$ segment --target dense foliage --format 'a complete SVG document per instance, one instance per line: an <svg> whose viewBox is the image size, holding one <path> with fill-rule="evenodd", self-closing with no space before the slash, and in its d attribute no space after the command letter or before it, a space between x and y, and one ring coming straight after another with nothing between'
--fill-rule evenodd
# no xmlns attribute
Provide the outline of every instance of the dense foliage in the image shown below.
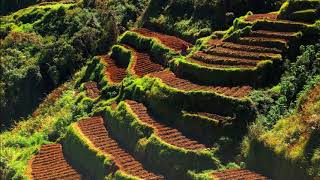
<svg viewBox="0 0 320 180"><path fill-rule="evenodd" d="M319 100L320 64L320 44L315 45L301 46L301 55L297 57L296 61L287 64L287 70L283 75L279 84L268 91L257 91L252 94L252 98L256 105L259 113L255 123L249 127L249 135L244 139L242 148L243 154L247 160L247 165L252 168L263 162L273 166L263 167L259 166L263 171L278 179L282 179L293 173L291 169L295 169L295 175L297 179L308 176L310 178L319 176L319 159L320 143L318 139L319 135ZM284 169L280 172L277 170L281 164Z"/></svg>
<svg viewBox="0 0 320 180"><path fill-rule="evenodd" d="M65 81L90 58L94 55L107 52L109 47L114 43L117 37L117 31L113 21L112 14L104 9L83 9L75 5L68 4L64 5L57 4L29 8L21 10L9 16L2 17L3 23L0 28L9 32L0 44L1 60L1 71L0 82L1 86L0 101L0 115L4 120L5 125L11 120L29 114L31 109L35 107L44 94Z"/></svg>
<svg viewBox="0 0 320 180"><path fill-rule="evenodd" d="M287 64L287 70L284 74L279 84L267 92L263 91L257 91L252 94L253 101L256 103L257 109L259 113L258 122L262 123L264 128L265 127L268 129L272 128L276 121L282 117L291 114L294 110L296 106L297 97L299 93L303 91L306 84L314 79L315 76L320 74L320 44L315 44L317 45L301 46L300 50L302 54L298 56L296 61L291 63L289 61Z"/></svg>

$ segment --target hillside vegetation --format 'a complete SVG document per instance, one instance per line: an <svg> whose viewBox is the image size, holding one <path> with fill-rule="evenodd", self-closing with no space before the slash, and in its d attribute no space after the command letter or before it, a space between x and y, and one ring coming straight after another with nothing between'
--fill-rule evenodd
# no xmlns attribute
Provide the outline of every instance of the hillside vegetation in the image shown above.
<svg viewBox="0 0 320 180"><path fill-rule="evenodd" d="M0 179L221 179L291 179L295 180L306 179L314 180L320 178L320 25L320 0L263 1L195 0L142 0L84 0L80 1L55 1L51 2L29 1L1 2L0 31L0 117L1 121L0 146Z"/></svg>
<svg viewBox="0 0 320 180"><path fill-rule="evenodd" d="M198 38L208 36L215 30L224 30L230 25L235 18L245 14L249 11L256 13L263 13L278 10L283 1L279 0L264 0L260 1L254 0L246 0L242 1L236 0L182 0L178 1L172 0L163 0L159 1L155 0L151 0L143 15L140 23L144 26L151 29L169 34L175 35L191 42L196 40Z"/></svg>

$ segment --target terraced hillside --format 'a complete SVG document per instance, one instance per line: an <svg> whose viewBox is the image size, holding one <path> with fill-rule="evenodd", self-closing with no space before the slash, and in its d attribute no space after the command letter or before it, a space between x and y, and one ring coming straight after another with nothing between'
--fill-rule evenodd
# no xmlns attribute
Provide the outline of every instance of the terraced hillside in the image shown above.
<svg viewBox="0 0 320 180"><path fill-rule="evenodd" d="M83 172L96 179L102 179L103 177L151 179L174 179L178 177L185 179L195 177L190 175L190 171L196 174L210 170L205 176L215 179L269 179L262 175L243 169L216 171L233 158L220 157L223 162L217 159L215 142L222 137L229 137L234 144L239 143L246 130L246 125L255 119L255 111L248 95L256 88L266 86L277 81L281 73L281 65L293 41L298 43L309 24L304 22L279 19L277 12L266 14L249 15L243 18L244 30L230 32L224 38L208 40L206 45L201 47L200 51L191 51L192 45L178 38L155 32L142 28L129 31L123 34L119 41L119 45L114 46L109 55L101 56L91 62L78 83L83 83L88 97L97 101L103 100L104 96L99 96L100 90L102 95L108 93L115 87L118 92L109 100L96 106L95 114L100 114L101 116L82 119L70 126L67 135L63 141L64 151L71 163ZM228 149L225 153L232 157L235 150Z"/></svg>
<svg viewBox="0 0 320 180"><path fill-rule="evenodd" d="M320 32L316 25L317 18L302 19L299 15L289 17L287 14L299 14L304 13L318 15L318 7L313 0L303 9L287 1L279 11L265 14L248 14L235 20L233 26L226 31L219 31L192 44L180 38L143 28L134 28L123 33L109 52L101 53L92 59L76 74L73 87L65 90L68 98L63 102L57 102L55 109L61 109L57 118L43 118L36 126L46 134L35 136L35 141L41 141L37 147L28 149L28 154L34 154L30 160L25 175L29 179L179 179L249 180L286 179L311 179L320 177L319 168L319 125L318 120L319 102L319 75L309 79L301 75L304 67L311 68L310 72L317 74L318 58L319 54L313 53L317 47L309 46L303 55L297 57L296 49L305 43L313 42L311 36L319 37ZM290 104L286 104L289 100L299 104L296 109ZM53 122L54 129L48 128L47 122ZM22 148L34 142L21 143ZM303 63L302 58L313 59ZM275 103L278 109L267 105ZM34 115L42 118L40 111ZM273 118L274 122L267 122L268 118ZM298 83L297 88L289 83ZM47 144L53 140L57 144ZM64 97L63 89L59 95ZM298 92L291 93L291 88ZM270 115L263 117L263 113ZM279 117L284 119L277 121Z"/></svg>
<svg viewBox="0 0 320 180"><path fill-rule="evenodd" d="M155 77L156 78L161 79L162 82L169 86L180 90L187 91L202 91L213 92L227 96L239 98L243 98L244 97L250 92L252 88L250 86L232 87L224 86L226 87L220 86L208 86L194 83L186 79L180 78L176 76L173 72L167 70L154 73L150 74L151 77Z"/></svg>
<svg viewBox="0 0 320 180"><path fill-rule="evenodd" d="M101 117L93 117L91 118L85 119L78 122L74 126L75 130L79 131L80 139L84 139L84 140L88 145L97 150L97 153L103 153L107 157L106 159L110 161L110 166L105 169L93 169L83 160L75 160L79 157L70 154L71 158L81 164L77 165L82 165L91 175L91 177L101 178L94 171L100 170L107 175L110 173L114 174L118 172L120 174L124 174L124 176L129 176L136 177L142 179L164 179L164 177L145 170L144 166L138 161L129 153L119 145L119 143L109 135L108 130L105 128L103 118ZM66 145L71 148L67 150L74 151L70 145Z"/></svg>
<svg viewBox="0 0 320 180"><path fill-rule="evenodd" d="M150 127L154 129L155 133L159 138L165 142L174 146L191 150L204 149L206 148L205 145L201 144L186 137L178 130L165 125L155 119L152 115L147 112L147 109L143 104L132 101L127 100L126 102L135 115L139 118L139 120L146 124Z"/></svg>
<svg viewBox="0 0 320 180"><path fill-rule="evenodd" d="M205 48L190 55L184 59L180 59L177 64L176 71L182 74L189 78L206 83L235 85L249 85L257 87L262 87L277 81L281 73L281 64L283 64L283 60L293 43L296 47L303 33L308 27L309 23L286 20L279 19L278 13L263 14L249 15L242 18L242 24L246 26L240 30L235 31L228 36L221 39L210 39ZM199 69L193 72L192 68ZM213 78L218 76L219 79Z"/></svg>

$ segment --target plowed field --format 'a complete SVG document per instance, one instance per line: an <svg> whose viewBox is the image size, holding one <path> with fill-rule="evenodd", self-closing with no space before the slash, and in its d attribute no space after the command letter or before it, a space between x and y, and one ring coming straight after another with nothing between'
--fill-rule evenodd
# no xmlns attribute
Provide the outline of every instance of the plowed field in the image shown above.
<svg viewBox="0 0 320 180"><path fill-rule="evenodd" d="M124 101L126 102L141 121L147 124L151 127L154 128L156 135L160 137L161 139L169 144L179 147L192 150L201 149L205 148L205 146L204 145L197 142L186 137L178 130L174 128L172 128L156 120L152 115L148 113L147 108L141 103L129 100Z"/></svg>
<svg viewBox="0 0 320 180"><path fill-rule="evenodd" d="M155 32L149 30L144 28L138 28L140 29L135 29L131 31L136 32L144 36L149 37L156 38L160 40L163 44L172 49L176 51L180 51L184 52L187 51L188 48L192 46L193 45L185 41L174 36L171 36Z"/></svg>
<svg viewBox="0 0 320 180"><path fill-rule="evenodd" d="M214 173L213 175L215 179L220 180L267 180L269 179L261 175L245 169L236 169L234 170L227 170L220 172Z"/></svg>
<svg viewBox="0 0 320 180"><path fill-rule="evenodd" d="M105 153L110 154L113 158L117 167L118 168L123 171L130 175L138 177L144 179L164 179L163 177L150 172L144 169L143 165L138 161L124 149L120 147L117 141L111 138L107 130L104 125L103 117L93 117L91 118L85 119L78 122L78 126L79 126L82 132L94 145Z"/></svg>
<svg viewBox="0 0 320 180"><path fill-rule="evenodd" d="M233 87L209 86L199 85L187 80L178 77L172 72L167 70L159 72L151 74L152 77L156 77L161 79L165 84L174 88L186 91L205 91L214 92L225 95L226 96L230 96L240 98L245 96L253 89L249 86Z"/></svg>
<svg viewBox="0 0 320 180"><path fill-rule="evenodd" d="M112 81L114 83L119 83L125 78L127 74L126 67L121 66L117 64L116 64L115 60L108 56L102 56L103 61L105 61L107 65L106 71L105 74L107 75L108 79Z"/></svg>
<svg viewBox="0 0 320 180"><path fill-rule="evenodd" d="M31 160L31 174L33 179L45 180L46 179L81 179L81 175L74 169L71 166L66 160L64 157L62 150L62 146L59 144L52 144L48 145L43 145L40 150L38 154Z"/></svg>

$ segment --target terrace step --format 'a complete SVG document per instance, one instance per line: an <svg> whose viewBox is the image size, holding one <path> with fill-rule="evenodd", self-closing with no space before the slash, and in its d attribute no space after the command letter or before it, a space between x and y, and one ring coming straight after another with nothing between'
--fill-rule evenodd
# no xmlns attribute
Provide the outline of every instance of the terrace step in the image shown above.
<svg viewBox="0 0 320 180"><path fill-rule="evenodd" d="M154 38L155 38L161 41L161 43L170 48L178 52L186 52L188 48L192 47L192 44L189 43L181 39L174 36L171 36L155 32L152 31L144 28L140 28L131 30L132 31L140 34L147 37Z"/></svg>
<svg viewBox="0 0 320 180"><path fill-rule="evenodd" d="M107 130L104 125L103 117L93 117L91 118L85 119L77 122L78 125L83 134L91 141L94 146L95 146L103 152L113 157L116 166L122 171L130 175L143 179L164 179L164 177L160 175L155 174L146 170L142 164L138 161L129 153L125 150L121 148L117 141L112 138L109 134Z"/></svg>
<svg viewBox="0 0 320 180"><path fill-rule="evenodd" d="M245 69L250 69L255 68L257 63L246 61L248 62L234 61L229 61L229 59L225 59L225 61L221 60L222 61L217 61L216 63L213 61L209 63L204 62L200 60L189 58L187 58L188 62L190 62L201 66L206 68L210 68L227 69L232 69L236 68Z"/></svg>
<svg viewBox="0 0 320 180"><path fill-rule="evenodd" d="M142 77L147 74L160 71L164 69L164 67L153 59L148 53L140 51L134 48L127 45L125 45L126 48L133 52L134 56L134 61L131 67L131 69L133 72L135 74L140 77Z"/></svg>
<svg viewBox="0 0 320 180"><path fill-rule="evenodd" d="M262 47L264 46L248 45L242 44L239 42L225 42L221 44L221 47L237 50L242 50L244 49L249 52L254 52L269 53L280 54L282 51L280 49L274 48Z"/></svg>
<svg viewBox="0 0 320 180"><path fill-rule="evenodd" d="M287 47L287 41L286 41L282 39L275 38L259 37L241 37L236 41L241 44L248 45L260 46L270 48L275 48L283 50L284 49Z"/></svg>
<svg viewBox="0 0 320 180"><path fill-rule="evenodd" d="M129 105L130 109L132 109L133 113L135 113L139 119L141 121L154 129L157 136L167 143L178 147L191 150L195 150L202 149L206 148L205 145L201 144L198 142L189 138L184 136L180 131L174 128L172 128L157 120L150 114L145 106L141 103L139 103L135 101L129 100L125 100L126 104Z"/></svg>
<svg viewBox="0 0 320 180"><path fill-rule="evenodd" d="M255 67L260 60L261 62L261 60L245 59L230 57L226 57L213 55L207 54L203 52L200 51L191 56L192 59L189 58L188 60L194 62L198 61L209 64L218 65L224 65L239 66L243 65L246 66L250 66Z"/></svg>
<svg viewBox="0 0 320 180"><path fill-rule="evenodd" d="M206 51L206 53L217 56L229 57L238 58L248 59L259 60L264 60L273 59L274 57L279 55L280 54L269 53L251 52L246 51L245 49L243 50L237 50L220 47L216 47L218 48L213 48Z"/></svg>
<svg viewBox="0 0 320 180"><path fill-rule="evenodd" d="M190 58L187 58L188 61L195 64L199 65L206 68L210 68L225 69L233 69L237 68L242 69L251 69L256 67L257 66L250 63L242 63L244 64L239 63L236 61L230 62L232 61L221 62L220 64L216 63L208 63L194 59ZM223 64L224 63L226 64Z"/></svg>
<svg viewBox="0 0 320 180"><path fill-rule="evenodd" d="M113 59L109 56L101 56L103 62L107 64L107 68L106 69L105 74L109 80L113 83L119 83L126 77L127 73L126 68L128 67L119 64Z"/></svg>
<svg viewBox="0 0 320 180"><path fill-rule="evenodd" d="M221 180L266 180L270 179L266 177L251 171L244 169L229 169L231 170L227 170L213 173L213 175L214 179Z"/></svg>
<svg viewBox="0 0 320 180"><path fill-rule="evenodd" d="M244 20L251 22L253 22L259 20L263 20L276 21L278 16L278 14L276 13L268 13L264 14L254 14L249 16Z"/></svg>
<svg viewBox="0 0 320 180"><path fill-rule="evenodd" d="M62 147L60 144L48 144L50 145L45 145L41 146L40 150L37 155L36 155L30 160L31 172L32 179L82 179L82 175L78 172L68 163L63 154Z"/></svg>
<svg viewBox="0 0 320 180"><path fill-rule="evenodd" d="M151 77L155 77L161 79L163 83L167 84L167 85L180 90L187 91L205 91L212 92L224 95L229 95L227 96L238 98L242 98L246 96L252 89L252 87L248 86L225 87L219 86L208 86L196 84L188 80L179 78L172 72L168 70L163 71L151 74Z"/></svg>
<svg viewBox="0 0 320 180"><path fill-rule="evenodd" d="M307 23L298 22L294 21L282 20L269 20L265 21L261 21L258 23L254 24L253 29L256 30L267 30L272 31L289 32L298 32L300 31L308 25Z"/></svg>
<svg viewBox="0 0 320 180"><path fill-rule="evenodd" d="M255 30L257 31L252 31L249 36L250 37L259 37L274 38L286 40L289 40L295 38L295 32L286 32L276 31L260 30Z"/></svg>

